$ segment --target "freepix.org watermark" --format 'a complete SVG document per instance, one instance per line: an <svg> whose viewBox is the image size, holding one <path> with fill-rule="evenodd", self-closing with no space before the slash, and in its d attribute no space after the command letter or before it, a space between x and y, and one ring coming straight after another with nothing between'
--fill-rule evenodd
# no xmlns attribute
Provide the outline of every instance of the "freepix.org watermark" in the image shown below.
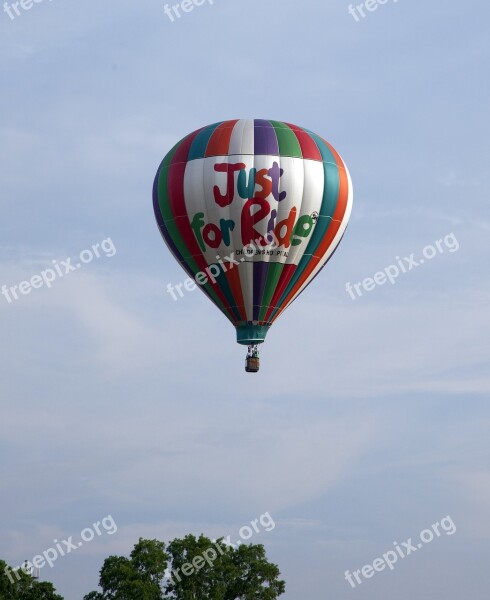
<svg viewBox="0 0 490 600"><path fill-rule="evenodd" d="M25 561L22 567L18 566L12 570L7 565L4 571L11 583L21 580L19 570L28 575L32 573L34 569L39 570L48 565L52 568L58 559L76 550L85 544L94 540L96 536L101 536L104 532L111 536L117 532L118 528L112 516L108 515L101 520L94 523L80 532L80 541L74 542L72 536L65 540L58 541L58 539L53 540L54 547L50 547L38 555L34 556L31 561Z"/></svg>
<svg viewBox="0 0 490 600"><path fill-rule="evenodd" d="M75 264L72 263L72 259L68 258L64 261L52 260L53 267L48 268L33 276L28 280L23 281L18 284L9 287L5 284L2 285L1 293L9 304L18 299L23 295L28 295L34 290L44 287L51 288L56 279L61 278L72 272L76 271L84 265L88 264L96 258L106 257L111 258L116 254L117 250L111 238L107 238L101 242L95 244L89 249L83 250L80 254Z"/></svg>
<svg viewBox="0 0 490 600"><path fill-rule="evenodd" d="M354 18L356 22L360 22L360 17L366 18L367 14L363 11L373 12L377 10L378 6L387 4L389 0L365 0L364 2L357 5L354 7L352 3L348 7L348 11L350 15ZM390 0L394 3L398 3L398 0Z"/></svg>
<svg viewBox="0 0 490 600"><path fill-rule="evenodd" d="M245 261L244 255L248 257L263 255L287 255L284 251L276 249L282 245L282 241L278 238L274 231L269 231L265 237L269 245L265 246L260 246L260 240L256 239L243 247L243 249L233 252L228 256L216 256L218 263L209 265L204 271L197 272L194 279L188 277L184 282L174 285L168 282L166 291L171 295L174 301L185 296L182 288L189 292L195 291L197 285L204 286L210 281L214 284L221 272L225 273ZM239 261L234 256L240 256ZM312 219L317 218L312 215ZM177 290L178 296L175 294Z"/></svg>
<svg viewBox="0 0 490 600"><path fill-rule="evenodd" d="M412 543L412 537L403 543L393 542L394 550L390 550L384 553L381 557L377 558L370 564L366 564L362 568L352 572L346 570L344 576L347 582L354 588L363 583L361 576L367 579L372 578L376 573L385 570L387 566L390 570L394 570L395 565L398 561L423 548L423 546L430 543L437 537L441 537L443 533L449 536L456 532L456 527L451 517L448 515L428 528L420 532L419 538L419 542Z"/></svg>
<svg viewBox="0 0 490 600"><path fill-rule="evenodd" d="M189 13L193 11L195 7L201 6L206 2L212 5L214 4L214 0L182 0L181 2L173 5L165 4L164 11L171 21L174 22L175 18L179 19L184 15L181 13Z"/></svg>
<svg viewBox="0 0 490 600"><path fill-rule="evenodd" d="M418 267L444 253L446 249L453 253L457 251L460 246L453 232L438 240L433 244L423 247L421 258L415 258L415 252L406 257L396 256L396 264L392 264L377 272L371 277L367 277L363 281L352 284L347 281L345 289L353 301L363 295L363 291L369 292L382 285L388 282L394 285L398 277Z"/></svg>
<svg viewBox="0 0 490 600"><path fill-rule="evenodd" d="M270 533L275 527L275 523L268 511L258 518L251 521L250 524L244 525L238 532L240 539L234 543L231 542L231 535L214 541L213 545L206 549L202 554L195 556L191 562L184 563L181 567L174 570L167 569L165 576L172 584L176 580L180 583L182 579L181 575L187 577L197 572L207 564L210 568L218 557L226 553L226 547L235 549L245 541L250 540L254 535L259 533L263 530Z"/></svg>
<svg viewBox="0 0 490 600"><path fill-rule="evenodd" d="M15 20L16 16L21 16L22 12L19 10L19 6L22 11L28 11L33 8L34 5L42 3L45 0L20 0L12 3L6 2L3 3L3 11L8 15L11 20ZM47 0L50 2L53 0Z"/></svg>

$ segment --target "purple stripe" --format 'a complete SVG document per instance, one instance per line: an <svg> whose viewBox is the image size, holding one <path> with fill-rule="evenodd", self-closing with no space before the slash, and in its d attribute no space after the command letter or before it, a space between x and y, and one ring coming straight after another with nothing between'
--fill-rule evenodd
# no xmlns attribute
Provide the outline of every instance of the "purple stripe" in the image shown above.
<svg viewBox="0 0 490 600"><path fill-rule="evenodd" d="M278 142L274 127L266 120L256 119L254 121L254 153L257 155L270 155L279 156L279 151Z"/></svg>
<svg viewBox="0 0 490 600"><path fill-rule="evenodd" d="M269 263L261 262L254 262L253 271L253 320L258 321L264 291L267 278Z"/></svg>

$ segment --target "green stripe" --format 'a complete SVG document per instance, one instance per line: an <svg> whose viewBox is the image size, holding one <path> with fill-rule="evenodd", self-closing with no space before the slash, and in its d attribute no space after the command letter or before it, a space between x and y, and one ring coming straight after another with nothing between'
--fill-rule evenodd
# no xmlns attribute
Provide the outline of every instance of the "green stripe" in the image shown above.
<svg viewBox="0 0 490 600"><path fill-rule="evenodd" d="M277 121L270 121L271 125L274 127L278 142L279 148L279 155L284 156L302 158L302 151L298 140L293 130L284 123Z"/></svg>
<svg viewBox="0 0 490 600"><path fill-rule="evenodd" d="M262 300L261 303L261 308L259 314L259 321L263 321L275 291L284 266L282 263L269 263L268 272Z"/></svg>

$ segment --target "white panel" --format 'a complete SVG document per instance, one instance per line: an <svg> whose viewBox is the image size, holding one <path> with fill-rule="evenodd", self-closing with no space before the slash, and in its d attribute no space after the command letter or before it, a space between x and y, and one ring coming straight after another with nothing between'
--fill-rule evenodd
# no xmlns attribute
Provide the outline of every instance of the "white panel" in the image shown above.
<svg viewBox="0 0 490 600"><path fill-rule="evenodd" d="M302 182L302 196L301 207L299 213L302 215L311 215L320 213L323 197L325 180L323 163L318 161L308 160L302 160L303 175L298 174ZM309 235L305 238L298 237L302 242L296 246L291 245L286 263L298 265L303 256L315 229L315 224Z"/></svg>
<svg viewBox="0 0 490 600"><path fill-rule="evenodd" d="M247 321L253 321L253 262L242 262L239 267L239 273L245 308Z"/></svg>
<svg viewBox="0 0 490 600"><path fill-rule="evenodd" d="M194 160L187 164L184 176L184 193L186 210L190 220L192 220L193 215L198 212L204 212L204 208L202 200L203 178L203 161L199 160Z"/></svg>
<svg viewBox="0 0 490 600"><path fill-rule="evenodd" d="M230 140L229 151L229 155L240 155L247 154L254 155L254 120L250 119L239 120L235 126Z"/></svg>

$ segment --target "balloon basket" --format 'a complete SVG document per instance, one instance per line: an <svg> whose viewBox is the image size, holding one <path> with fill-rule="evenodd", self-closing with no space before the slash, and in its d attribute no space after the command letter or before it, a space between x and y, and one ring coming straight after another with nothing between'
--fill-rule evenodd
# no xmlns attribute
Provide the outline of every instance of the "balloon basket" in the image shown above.
<svg viewBox="0 0 490 600"><path fill-rule="evenodd" d="M255 373L259 371L259 359L257 358L248 358L247 356L245 370L248 373Z"/></svg>
<svg viewBox="0 0 490 600"><path fill-rule="evenodd" d="M246 358L245 371L248 373L256 373L259 371L260 363L258 348L257 344L249 346L248 351Z"/></svg>

